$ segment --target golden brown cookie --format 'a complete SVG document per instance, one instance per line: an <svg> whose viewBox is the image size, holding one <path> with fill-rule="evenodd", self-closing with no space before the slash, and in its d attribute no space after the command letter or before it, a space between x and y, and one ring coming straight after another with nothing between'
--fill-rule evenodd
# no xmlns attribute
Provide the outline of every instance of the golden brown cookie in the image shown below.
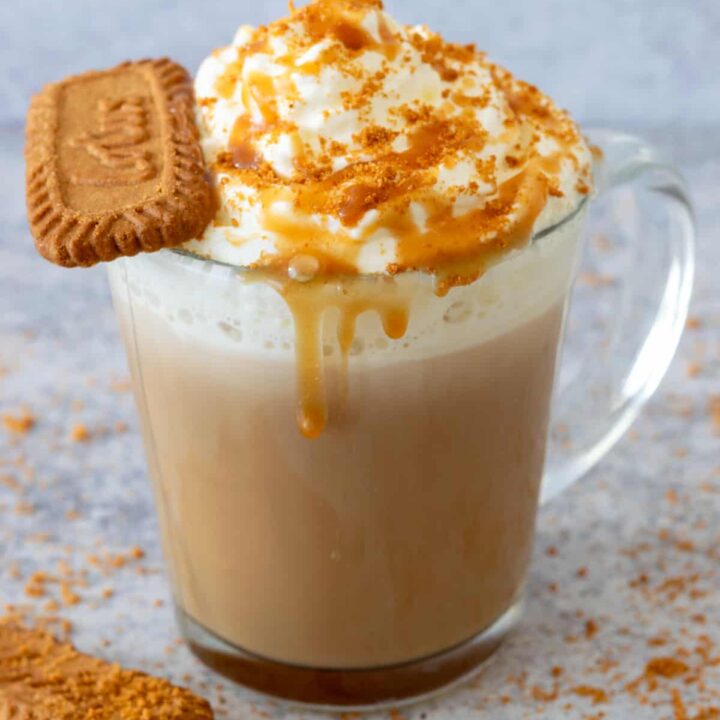
<svg viewBox="0 0 720 720"><path fill-rule="evenodd" d="M191 79L186 70L168 59L125 63L107 71L85 73L47 86L31 101L26 130L26 189L29 223L39 251L45 258L64 267L89 266L99 262L178 245L201 234L213 215L212 193L194 120L194 99Z"/></svg>
<svg viewBox="0 0 720 720"><path fill-rule="evenodd" d="M70 645L58 641L43 631L25 629L15 624L0 622L0 717L12 720L80 720L84 718L101 720L212 720L213 713L208 703L187 690L172 685L166 681L134 671L130 671L78 652Z"/></svg>

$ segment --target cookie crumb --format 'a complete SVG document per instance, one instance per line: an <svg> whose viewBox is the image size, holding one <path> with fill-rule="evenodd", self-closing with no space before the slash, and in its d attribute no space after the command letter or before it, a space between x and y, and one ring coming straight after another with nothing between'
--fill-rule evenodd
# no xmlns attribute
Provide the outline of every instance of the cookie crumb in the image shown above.
<svg viewBox="0 0 720 720"><path fill-rule="evenodd" d="M20 435L24 435L28 433L35 427L37 420L35 416L26 409L19 414L4 414L2 417L3 424L8 431L14 434Z"/></svg>
<svg viewBox="0 0 720 720"><path fill-rule="evenodd" d="M11 716L34 718L38 720L66 720L92 717L96 720L112 720L116 718L164 720L212 720L214 715L207 701L184 689L171 685L168 681L138 672L124 669L99 659L79 653L73 646L56 638L71 629L71 624L58 618L50 619L41 627L31 630L24 627L14 618L0 619L0 696L12 698Z"/></svg>
<svg viewBox="0 0 720 720"><path fill-rule="evenodd" d="M70 438L73 442L80 443L86 442L90 440L91 435L87 427L82 423L76 423L72 428L70 432Z"/></svg>

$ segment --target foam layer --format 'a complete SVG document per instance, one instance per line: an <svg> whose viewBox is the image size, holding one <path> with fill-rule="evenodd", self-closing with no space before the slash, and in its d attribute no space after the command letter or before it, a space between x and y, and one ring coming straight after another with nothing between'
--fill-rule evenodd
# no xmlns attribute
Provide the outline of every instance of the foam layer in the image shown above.
<svg viewBox="0 0 720 720"><path fill-rule="evenodd" d="M371 277L355 280L378 294L394 292L409 298L409 327L402 340L389 340L376 313L370 310L359 317L351 351L352 363L406 361L450 353L484 342L531 320L565 298L572 273L582 217L582 211L549 235L512 254L488 270L482 278L471 285L454 288L446 297L436 297L430 277L417 273L390 278ZM224 346L228 352L285 357L294 363L296 326L288 304L272 283L257 280L257 273L239 272L231 268L166 251L118 261L109 265L115 300L126 312L131 302L136 322L142 322L143 313L160 314L174 331L203 345ZM336 285L328 284L328 309L324 312L323 341L326 355L338 355L337 312L331 305Z"/></svg>

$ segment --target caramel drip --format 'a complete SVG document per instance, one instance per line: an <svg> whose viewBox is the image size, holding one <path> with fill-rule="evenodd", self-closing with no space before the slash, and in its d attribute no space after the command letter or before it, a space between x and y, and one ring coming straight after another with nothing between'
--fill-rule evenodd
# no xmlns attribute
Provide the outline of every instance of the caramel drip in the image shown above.
<svg viewBox="0 0 720 720"><path fill-rule="evenodd" d="M405 222L397 247L398 262L402 267L434 272L452 286L472 282L477 279L487 265L498 257L513 249L524 245L530 238L534 223L546 204L548 193L548 182L538 163L534 163L499 186L497 196L484 207L459 217L453 216L451 204L441 201L432 201L426 204L428 216L426 232L410 231ZM509 207L515 209L515 217L508 212Z"/></svg>
<svg viewBox="0 0 720 720"><path fill-rule="evenodd" d="M230 134L229 147L230 160L233 166L238 169L257 169L262 162L262 157L256 148L254 138L257 131L251 119L248 115L242 115L235 122Z"/></svg>
<svg viewBox="0 0 720 720"><path fill-rule="evenodd" d="M264 130L266 131L276 126L279 120L277 104L275 84L272 77L259 73L254 73L244 81L242 90L245 107L249 109L253 100L264 121Z"/></svg>
<svg viewBox="0 0 720 720"><path fill-rule="evenodd" d="M406 333L409 321L409 310L406 304L405 306L390 307L386 308L381 314L381 318L384 331L389 338L395 340L401 339Z"/></svg>
<svg viewBox="0 0 720 720"><path fill-rule="evenodd" d="M229 64L223 73L216 82L216 90L219 96L225 99L231 98L235 91L238 81L242 74L247 58L255 54L268 53L270 52L269 38L267 28L261 27L255 31L254 39L246 45L237 48L237 56L235 60Z"/></svg>
<svg viewBox="0 0 720 720"><path fill-rule="evenodd" d="M268 210L266 225L284 239L285 245L272 265L267 261L262 265L284 273L310 263L293 264L299 257L292 252L305 253L300 257L312 260L312 275L304 278L305 282L285 281L280 290L293 315L295 324L298 395L298 427L309 440L319 437L326 426L328 415L322 343L324 313L331 306L340 310L337 337L341 358L340 375L340 401L345 404L348 393L349 356L355 339L357 319L367 311L378 312L386 336L397 340L405 335L409 319L409 299L398 291L394 279L357 277L353 258L358 246L347 245L345 261L338 261L340 240L330 232L318 239L316 226ZM546 203L550 187L546 172L552 171L557 158L537 159L498 188L497 197L485 207L461 217L454 217L452 203L439 197L426 198L424 206L428 218L426 231L419 230L406 212L400 211L381 217L374 229L387 228L398 239L397 254L403 269L421 269L436 275L436 294L443 296L454 286L471 283L478 278L487 264L514 248L523 246L529 238L536 220ZM285 197L283 188L271 188L265 196L266 208ZM488 239L484 253L478 232L486 232ZM438 247L445 250L447 261L438 263ZM517 208L514 217L507 211L511 207ZM324 244L329 252L321 252Z"/></svg>
<svg viewBox="0 0 720 720"><path fill-rule="evenodd" d="M322 350L322 323L323 309L305 286L290 283L284 289L283 294L294 318L296 350L296 366L298 393L297 421L300 432L308 439L317 439L325 429L327 418L327 405Z"/></svg>
<svg viewBox="0 0 720 720"><path fill-rule="evenodd" d="M337 39L348 49L354 51L364 50L373 46L375 42L371 35L362 28L348 22L341 21L336 24L328 27L329 33Z"/></svg>
<svg viewBox="0 0 720 720"><path fill-rule="evenodd" d="M362 309L352 305L342 309L340 319L338 325L338 343L343 356L346 360L355 338L357 316L362 312Z"/></svg>
<svg viewBox="0 0 720 720"><path fill-rule="evenodd" d="M467 45L463 46L445 42L440 35L433 34L427 35L418 33L411 33L409 39L421 56L424 63L433 67L444 82L456 82L462 73L450 66L449 61L463 65L473 61L478 55L477 50L474 45Z"/></svg>
<svg viewBox="0 0 720 720"><path fill-rule="evenodd" d="M339 208L338 213L340 219L345 226L354 227L360 222L366 213L381 202L389 200L390 194L385 188L380 188L367 184L358 184L350 187L345 194L342 203Z"/></svg>
<svg viewBox="0 0 720 720"><path fill-rule="evenodd" d="M265 161L257 147L257 141L262 137L267 137L272 133L282 131L293 131L294 148L296 155L301 156L303 148L294 128L280 119L277 104L277 90L274 79L260 73L255 73L247 79L242 88L242 95L246 113L238 117L231 130L228 147L230 165L237 170L259 170ZM262 122L254 122L250 113L254 104L262 118Z"/></svg>
<svg viewBox="0 0 720 720"><path fill-rule="evenodd" d="M279 201L293 202L294 194L288 188L272 187L261 192L260 199L264 212L264 226L278 238L279 251L277 255L270 256L261 261L260 266L269 268L281 276L285 275L289 264L298 253L314 257L319 263L318 276L357 276L357 254L361 248L360 244L347 240L331 230L321 230L306 213L297 213L290 216L284 213L274 211L273 205Z"/></svg>
<svg viewBox="0 0 720 720"><path fill-rule="evenodd" d="M349 356L355 340L357 320L365 312L377 312L387 337L397 340L405 335L409 320L410 292L400 290L395 280L386 278L352 278L347 276L314 281L300 282L290 280L273 283L285 300L293 316L295 326L298 397L297 419L299 431L308 439L316 439L321 435L327 423L328 413L323 350L323 325L326 311L331 308L338 308L337 340L340 353L340 400L339 415L344 412L348 395Z"/></svg>
<svg viewBox="0 0 720 720"><path fill-rule="evenodd" d="M356 306L342 308L337 330L341 361L340 370L340 407L339 411L342 415L346 412L349 394L349 384L348 380L349 368L349 354L355 338L357 319L361 309Z"/></svg>
<svg viewBox="0 0 720 720"><path fill-rule="evenodd" d="M399 44L387 23L385 18L381 16L378 28L381 39L384 44L389 47L395 46L396 52L399 51ZM388 58L392 61L395 56Z"/></svg>

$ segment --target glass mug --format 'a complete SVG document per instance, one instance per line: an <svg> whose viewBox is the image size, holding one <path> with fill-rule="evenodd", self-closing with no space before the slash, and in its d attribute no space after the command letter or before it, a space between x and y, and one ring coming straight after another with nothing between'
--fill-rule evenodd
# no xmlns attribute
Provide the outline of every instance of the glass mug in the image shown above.
<svg viewBox="0 0 720 720"><path fill-rule="evenodd" d="M114 262L109 267L113 296L131 368L180 626L193 651L208 665L245 686L290 702L329 708L369 708L426 696L469 676L497 649L520 615L538 506L586 473L622 435L659 384L674 353L685 322L693 277L693 225L690 203L681 177L640 140L606 130L589 135L605 154L595 171L598 194L621 199L636 226L643 216L653 231L629 238L638 263L624 280L622 305L614 315L610 344L579 366L555 388L556 360L569 293L575 274L588 202L489 269L476 283L436 296L430 278L422 274L355 279L360 293L401 292L412 298L407 331L401 339L389 339L376 313L354 311L355 339L341 353L336 334L344 319L331 309L322 316L322 352L311 369L314 382L323 382L329 417L325 431L312 441L301 436L296 425L296 398L308 389L296 372L295 319L285 298L251 272L169 250ZM546 448L553 395L552 424L563 424L569 437Z"/></svg>

